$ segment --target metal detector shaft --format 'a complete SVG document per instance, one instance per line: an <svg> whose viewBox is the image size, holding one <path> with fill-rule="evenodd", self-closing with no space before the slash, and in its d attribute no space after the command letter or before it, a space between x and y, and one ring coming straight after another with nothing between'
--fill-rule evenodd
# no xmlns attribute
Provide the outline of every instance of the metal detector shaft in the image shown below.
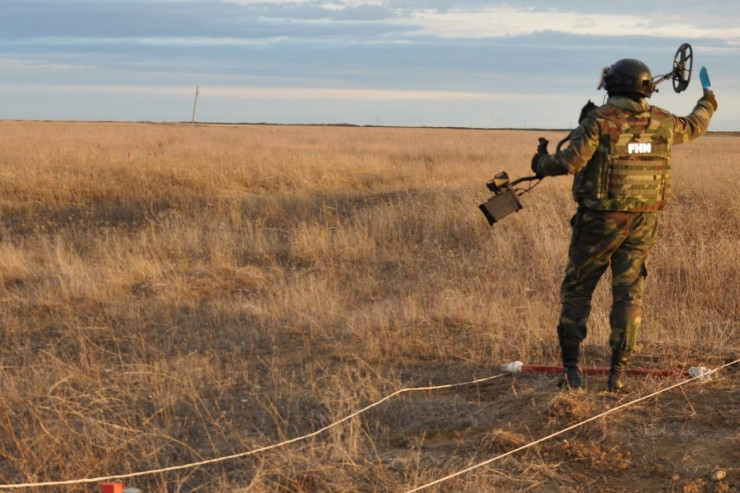
<svg viewBox="0 0 740 493"><path fill-rule="evenodd" d="M524 182L538 180L539 178L535 175L533 176L529 176L523 177L516 179L511 182L510 182L509 186L513 186L520 183Z"/></svg>

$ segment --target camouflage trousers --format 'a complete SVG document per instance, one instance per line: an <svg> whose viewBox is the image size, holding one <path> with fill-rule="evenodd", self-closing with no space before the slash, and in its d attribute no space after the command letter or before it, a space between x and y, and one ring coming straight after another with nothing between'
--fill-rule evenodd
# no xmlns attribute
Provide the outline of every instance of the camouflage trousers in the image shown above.
<svg viewBox="0 0 740 493"><path fill-rule="evenodd" d="M656 238L657 222L657 212L631 212L597 211L580 208L571 221L573 229L568 262L561 290L562 309L558 329L560 344L578 344L587 336L587 323L591 309L591 300L598 281L611 265L613 301L610 316L611 332L609 342L613 350L632 351L636 342L642 319L642 295L647 274L646 261Z"/></svg>

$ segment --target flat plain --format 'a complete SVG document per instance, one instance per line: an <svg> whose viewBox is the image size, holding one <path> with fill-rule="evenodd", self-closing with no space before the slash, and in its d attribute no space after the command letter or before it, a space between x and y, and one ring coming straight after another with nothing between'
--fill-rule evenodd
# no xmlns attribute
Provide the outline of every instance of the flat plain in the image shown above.
<svg viewBox="0 0 740 493"><path fill-rule="evenodd" d="M484 183L502 169L514 177L526 175L539 135L556 144L567 132L519 130L1 121L0 130L0 485L116 476L238 455L312 433L402 388L451 384L498 375L502 364L514 360L543 365L559 364L555 332L559 289L575 206L570 197L571 177L548 178L520 197L525 208L490 227L477 207L491 195ZM680 382L683 377L639 377L639 390L626 396L605 393L605 377L588 376L585 393L558 393L553 375L525 374L443 389L403 393L312 438L227 460L123 480L148 492L408 491L493 458L633 400ZM740 372L734 364L709 381L688 383L426 489L430 491L738 491L740 487ZM699 366L715 368L740 357L740 138L734 134L710 134L674 149L674 199L660 217L660 236L649 262L643 329L633 366L681 370ZM583 364L606 365L610 295L608 273L596 292ZM98 491L96 483L27 488L32 491ZM717 469L727 473L723 480L711 479Z"/></svg>

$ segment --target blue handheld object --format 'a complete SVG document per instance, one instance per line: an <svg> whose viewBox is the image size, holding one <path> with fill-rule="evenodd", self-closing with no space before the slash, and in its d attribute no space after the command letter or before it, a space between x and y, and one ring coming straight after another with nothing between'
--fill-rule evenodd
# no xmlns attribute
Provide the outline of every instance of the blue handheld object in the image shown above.
<svg viewBox="0 0 740 493"><path fill-rule="evenodd" d="M710 81L706 67L702 67L700 71L700 78L703 90L704 89L708 89L711 85Z"/></svg>

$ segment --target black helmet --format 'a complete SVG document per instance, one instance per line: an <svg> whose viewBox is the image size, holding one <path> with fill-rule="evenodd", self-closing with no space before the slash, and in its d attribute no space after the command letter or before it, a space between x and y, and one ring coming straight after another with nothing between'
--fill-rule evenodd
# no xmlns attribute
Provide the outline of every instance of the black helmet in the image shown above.
<svg viewBox="0 0 740 493"><path fill-rule="evenodd" d="M635 59L621 59L606 70L604 77L604 86L609 94L618 94L639 95L643 97L650 97L655 89L655 85L649 69L643 62Z"/></svg>

